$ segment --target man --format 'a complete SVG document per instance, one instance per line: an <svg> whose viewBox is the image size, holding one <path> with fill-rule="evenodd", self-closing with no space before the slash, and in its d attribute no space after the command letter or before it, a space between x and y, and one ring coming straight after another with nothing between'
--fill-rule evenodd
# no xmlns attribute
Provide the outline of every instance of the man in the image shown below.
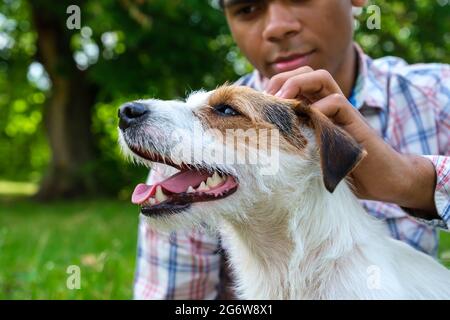
<svg viewBox="0 0 450 320"><path fill-rule="evenodd" d="M255 72L240 79L238 83L282 97L308 99L318 109L349 133L368 151L368 155L352 174L357 193L368 213L384 220L391 235L430 255L436 255L438 242L435 227L450 228L450 66L437 64L408 66L403 60L396 58L369 59L352 40L353 28L352 7L363 7L366 0L223 0L221 4L234 39L243 53L255 68ZM141 223L139 240L138 261L134 293L136 299L212 299L223 296L223 271L220 239L215 239L200 232L162 234ZM151 179L159 179L157 170L151 174Z"/></svg>

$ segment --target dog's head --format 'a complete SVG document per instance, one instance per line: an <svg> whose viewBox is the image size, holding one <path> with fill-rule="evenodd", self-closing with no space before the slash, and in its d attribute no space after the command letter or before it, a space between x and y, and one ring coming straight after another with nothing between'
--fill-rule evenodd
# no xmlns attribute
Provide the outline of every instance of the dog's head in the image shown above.
<svg viewBox="0 0 450 320"><path fill-rule="evenodd" d="M151 186L143 184L137 186L132 197L133 202L140 205L142 214L171 226L186 225L186 216L195 224L226 216L241 219L247 219L246 212L253 207L273 206L274 198L281 207L285 202L296 201L289 196L299 190L306 190L306 184L314 178L324 182L320 185L332 193L340 181L354 168L364 155L364 151L350 136L333 124L321 113L296 100L281 99L245 87L233 86L223 86L209 92L200 91L192 94L184 101L139 100L125 104L119 110L120 143L125 153L138 162L149 165L160 163L177 168L179 172L165 180Z"/></svg>

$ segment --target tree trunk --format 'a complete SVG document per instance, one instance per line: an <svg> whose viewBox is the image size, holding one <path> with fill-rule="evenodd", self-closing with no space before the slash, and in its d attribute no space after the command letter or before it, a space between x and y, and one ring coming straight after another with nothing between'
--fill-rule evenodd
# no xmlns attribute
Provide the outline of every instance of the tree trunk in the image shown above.
<svg viewBox="0 0 450 320"><path fill-rule="evenodd" d="M30 2L34 21L38 37L37 45L38 49L38 59L44 66L52 81L51 96L48 101L44 114L45 125L52 153L51 161L46 175L41 183L37 198L44 200L79 196L91 193L96 189L96 182L92 169L88 166L94 162L96 153L91 132L91 113L96 97L96 87L86 81L86 74L77 68L70 49L70 37L71 31L66 28L64 17L57 16L41 5L38 10L32 1Z"/></svg>

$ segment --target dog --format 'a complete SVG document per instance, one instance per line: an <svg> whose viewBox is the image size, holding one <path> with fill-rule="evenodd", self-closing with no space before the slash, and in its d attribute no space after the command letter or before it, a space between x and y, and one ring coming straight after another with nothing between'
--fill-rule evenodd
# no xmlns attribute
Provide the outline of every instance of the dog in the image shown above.
<svg viewBox="0 0 450 320"><path fill-rule="evenodd" d="M138 163L150 166L156 164L179 172L152 186L139 183L132 196L132 202L140 205L140 211L154 227L166 230L207 226L218 231L229 247L230 264L234 274L236 291L241 299L450 299L450 271L430 257L397 240L392 239L382 223L366 213L353 193L348 175L366 155L365 150L348 134L306 103L291 99L282 99L244 87L225 85L214 90L193 92L185 101L137 100L121 106L119 110L119 142L125 154ZM234 161L217 161L217 154L234 153ZM245 152L247 159L255 156L262 161L236 161ZM239 140L240 135L252 129L254 134ZM179 151L192 143L194 152ZM275 170L261 171L276 161ZM255 137L256 143L248 145L249 137Z"/></svg>

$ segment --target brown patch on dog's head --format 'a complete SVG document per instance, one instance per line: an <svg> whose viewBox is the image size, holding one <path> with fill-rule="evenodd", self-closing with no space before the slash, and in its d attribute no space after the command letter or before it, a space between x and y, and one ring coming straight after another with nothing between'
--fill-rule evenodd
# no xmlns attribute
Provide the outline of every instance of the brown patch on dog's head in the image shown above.
<svg viewBox="0 0 450 320"><path fill-rule="evenodd" d="M291 153L303 153L308 142L302 132L301 128L308 127L314 131L319 150L324 183L327 190L332 193L339 182L343 179L353 170L366 154L365 150L348 134L330 121L326 116L311 108L308 104L291 99L282 99L269 95L261 93L247 87L237 86L222 86L215 90L210 97L206 105L195 111L197 115L207 127L219 130L224 136L229 129L240 130L256 129L256 135L259 129L278 129L280 138L280 150Z"/></svg>
<svg viewBox="0 0 450 320"><path fill-rule="evenodd" d="M307 141L299 130L297 118L291 106L292 102L269 95L263 94L247 87L239 86L222 86L215 90L209 99L207 104L196 111L197 116L202 119L204 124L211 128L217 129L225 135L228 129L240 129L245 131L251 129L256 129L256 135L260 134L258 129L267 129L269 134L271 129L278 129L281 139L280 147L286 151L298 151L303 149L306 145ZM230 108L238 113L228 116L222 112ZM283 139L288 143L282 143Z"/></svg>

